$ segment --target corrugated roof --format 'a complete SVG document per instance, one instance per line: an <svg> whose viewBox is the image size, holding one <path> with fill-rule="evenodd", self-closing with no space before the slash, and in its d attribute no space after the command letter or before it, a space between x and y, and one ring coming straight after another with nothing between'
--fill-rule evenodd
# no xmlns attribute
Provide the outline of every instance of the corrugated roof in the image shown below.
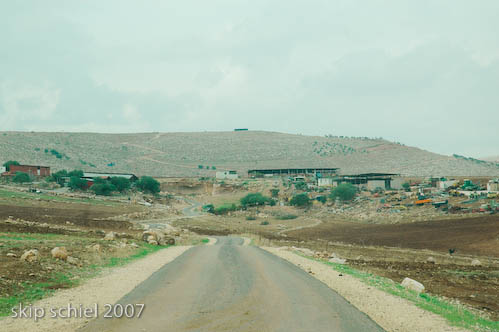
<svg viewBox="0 0 499 332"><path fill-rule="evenodd" d="M128 173L109 173L91 172L84 172L82 177L89 178L108 177L121 177L129 179L136 177L134 174Z"/></svg>

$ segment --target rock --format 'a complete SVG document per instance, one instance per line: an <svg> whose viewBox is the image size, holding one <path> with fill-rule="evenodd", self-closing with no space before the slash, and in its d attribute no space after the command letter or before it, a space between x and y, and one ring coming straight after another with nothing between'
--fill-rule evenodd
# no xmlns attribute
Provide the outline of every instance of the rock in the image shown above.
<svg viewBox="0 0 499 332"><path fill-rule="evenodd" d="M67 257L67 262L72 265L78 265L79 263L77 258L70 256Z"/></svg>
<svg viewBox="0 0 499 332"><path fill-rule="evenodd" d="M332 263L341 264L345 264L346 262L346 260L341 258L336 257L334 257L328 260L330 261L328 262Z"/></svg>
<svg viewBox="0 0 499 332"><path fill-rule="evenodd" d="M163 237L159 239L158 240L158 244L161 245L174 245L175 243L175 238L171 237Z"/></svg>
<svg viewBox="0 0 499 332"><path fill-rule="evenodd" d="M10 252L5 255L8 257L16 257L18 256L14 253L12 253Z"/></svg>
<svg viewBox="0 0 499 332"><path fill-rule="evenodd" d="M65 247L56 247L51 250L51 254L53 258L62 260L66 260L68 256L68 253Z"/></svg>
<svg viewBox="0 0 499 332"><path fill-rule="evenodd" d="M427 263L431 263L435 264L436 262L435 258L431 256L429 256L426 260Z"/></svg>
<svg viewBox="0 0 499 332"><path fill-rule="evenodd" d="M477 259L473 259L471 263L471 266L480 266L482 265L481 261Z"/></svg>
<svg viewBox="0 0 499 332"><path fill-rule="evenodd" d="M91 250L96 252L100 252L101 250L102 249L100 244L95 244L90 247Z"/></svg>
<svg viewBox="0 0 499 332"><path fill-rule="evenodd" d="M407 289L414 291L418 293L419 293L423 292L425 288L424 285L417 281L407 277L402 281L401 285Z"/></svg>
<svg viewBox="0 0 499 332"><path fill-rule="evenodd" d="M39 254L38 250L34 249L30 249L32 250L25 251L19 260L29 262L34 262L39 260Z"/></svg>
<svg viewBox="0 0 499 332"><path fill-rule="evenodd" d="M104 240L108 241L112 241L116 239L116 233L114 232L110 232L105 235Z"/></svg>
<svg viewBox="0 0 499 332"><path fill-rule="evenodd" d="M157 241L151 238L151 240L150 238L147 242L152 245L159 245Z"/></svg>

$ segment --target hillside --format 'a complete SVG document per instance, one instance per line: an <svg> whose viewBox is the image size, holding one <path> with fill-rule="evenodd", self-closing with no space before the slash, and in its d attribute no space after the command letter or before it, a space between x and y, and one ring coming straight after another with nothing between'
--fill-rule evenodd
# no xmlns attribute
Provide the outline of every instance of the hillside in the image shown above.
<svg viewBox="0 0 499 332"><path fill-rule="evenodd" d="M499 164L465 159L461 157L439 155L413 147L409 147L379 139L306 136L270 132L248 131L242 132L153 133L124 134L15 132L0 132L0 161L17 160L26 164L48 165L55 169L66 168L70 169L75 168L91 171L132 172L140 175L167 176L195 176L210 175L214 174L213 165L217 170L234 169L243 172L255 168L308 167L340 167L343 174L362 172L391 172L415 176L436 176L445 175L468 176L499 176Z"/></svg>
<svg viewBox="0 0 499 332"><path fill-rule="evenodd" d="M495 156L492 156L484 158L482 158L483 160L491 162L499 163L499 155Z"/></svg>

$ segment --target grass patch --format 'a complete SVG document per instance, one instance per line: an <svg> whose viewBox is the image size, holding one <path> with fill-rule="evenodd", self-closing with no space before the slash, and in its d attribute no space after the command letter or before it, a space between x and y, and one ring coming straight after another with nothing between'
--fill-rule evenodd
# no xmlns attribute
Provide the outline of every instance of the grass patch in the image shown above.
<svg viewBox="0 0 499 332"><path fill-rule="evenodd" d="M347 265L332 263L304 255L298 252L294 252L297 254L308 259L320 262L331 267L335 270L344 274L347 274L359 279L369 285L393 295L406 299L422 309L432 312L445 318L452 325L462 327L476 331L499 331L499 322L483 318L463 307L448 302L438 297L424 293L418 294L413 291L405 289L404 287L390 279L354 269Z"/></svg>
<svg viewBox="0 0 499 332"><path fill-rule="evenodd" d="M291 214L286 214L282 215L277 215L276 214L275 219L280 220L289 220L296 219L297 217L297 215Z"/></svg>
<svg viewBox="0 0 499 332"><path fill-rule="evenodd" d="M200 241L205 244L209 243L210 240L208 238L204 238Z"/></svg>

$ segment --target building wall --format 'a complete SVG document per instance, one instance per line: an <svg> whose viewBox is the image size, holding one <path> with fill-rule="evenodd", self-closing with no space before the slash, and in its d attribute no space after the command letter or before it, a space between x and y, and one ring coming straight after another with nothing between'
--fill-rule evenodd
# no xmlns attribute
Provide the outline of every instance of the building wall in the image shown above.
<svg viewBox="0 0 499 332"><path fill-rule="evenodd" d="M391 189L398 190L399 190L403 189L402 185L404 182L403 178L401 177L395 177L391 179L390 184Z"/></svg>
<svg viewBox="0 0 499 332"><path fill-rule="evenodd" d="M318 186L321 187L328 187L333 186L333 179L331 178L318 178Z"/></svg>
<svg viewBox="0 0 499 332"><path fill-rule="evenodd" d="M10 174L14 174L17 172L22 172L27 173L33 176L50 176L50 167L41 166L19 165L11 165L10 168L9 172Z"/></svg>
<svg viewBox="0 0 499 332"><path fill-rule="evenodd" d="M492 192L499 192L499 182L489 182L487 185L487 191Z"/></svg>
<svg viewBox="0 0 499 332"><path fill-rule="evenodd" d="M456 180L450 180L446 181L439 181L438 186L439 189L446 189L454 185L459 181Z"/></svg>

